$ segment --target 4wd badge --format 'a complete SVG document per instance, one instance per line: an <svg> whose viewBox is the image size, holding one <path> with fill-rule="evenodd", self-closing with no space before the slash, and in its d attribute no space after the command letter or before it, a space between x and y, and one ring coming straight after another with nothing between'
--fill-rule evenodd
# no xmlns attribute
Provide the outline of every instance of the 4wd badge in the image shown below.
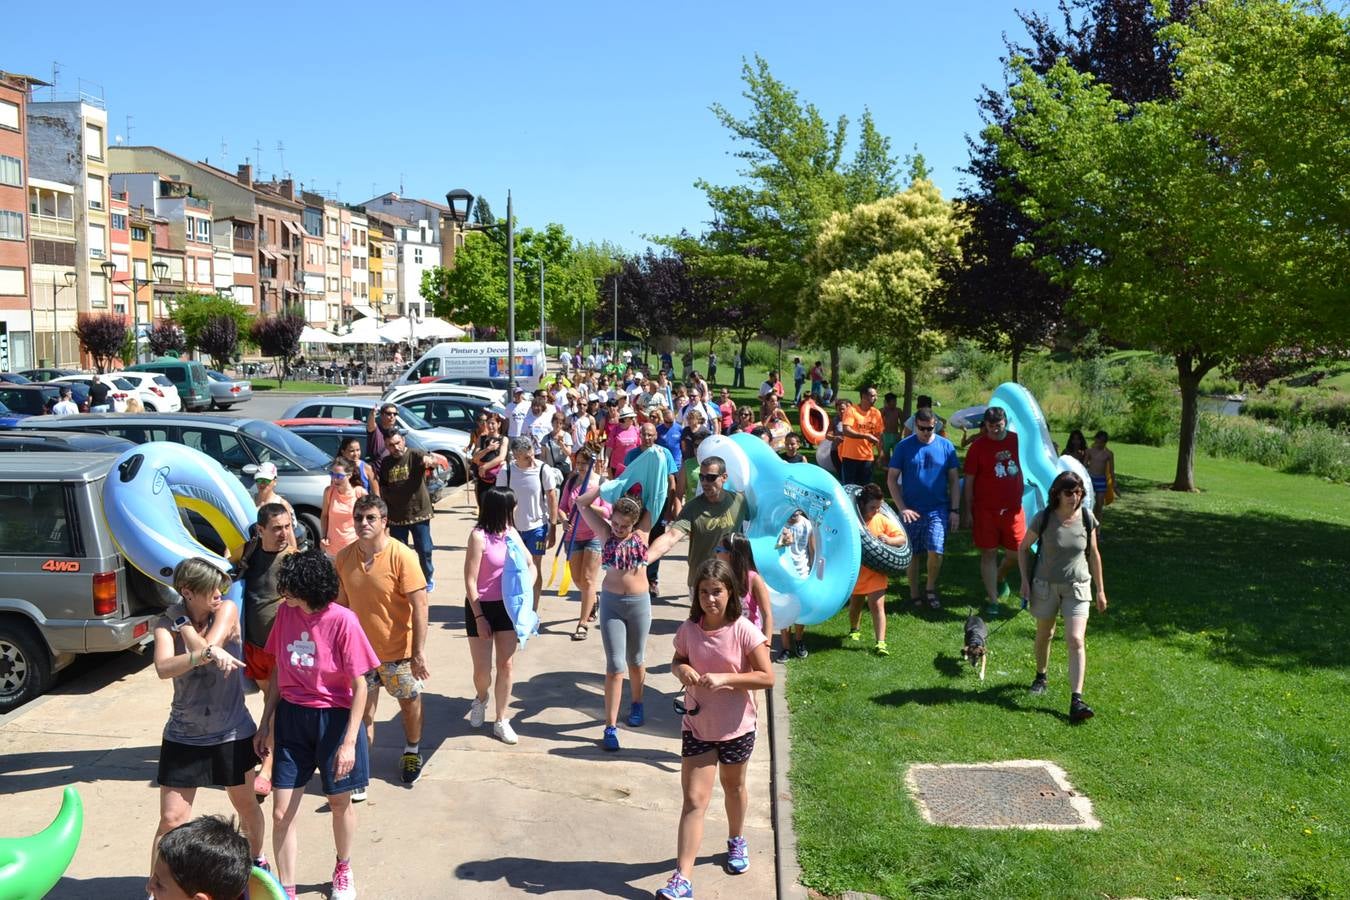
<svg viewBox="0 0 1350 900"><path fill-rule="evenodd" d="M81 564L77 561L69 560L47 559L41 566L42 571L57 572L79 572L81 568Z"/></svg>

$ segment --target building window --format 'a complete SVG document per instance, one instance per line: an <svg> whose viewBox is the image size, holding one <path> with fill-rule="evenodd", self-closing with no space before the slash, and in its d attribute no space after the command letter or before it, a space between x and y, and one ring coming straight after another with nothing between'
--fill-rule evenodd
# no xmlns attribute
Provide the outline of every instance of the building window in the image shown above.
<svg viewBox="0 0 1350 900"><path fill-rule="evenodd" d="M7 156L0 156L0 184L15 186L22 186L23 181L22 174L22 162L19 158Z"/></svg>
<svg viewBox="0 0 1350 900"><path fill-rule="evenodd" d="M86 197L89 209L95 209L100 210L104 208L104 181L101 176L89 175L86 179Z"/></svg>
<svg viewBox="0 0 1350 900"><path fill-rule="evenodd" d="M148 281L148 264L147 260L141 259L135 259L132 261L133 267L133 278L138 281Z"/></svg>
<svg viewBox="0 0 1350 900"><path fill-rule="evenodd" d="M137 226L133 226L130 231L131 241L144 242L147 240L147 230L143 227Z"/></svg>
<svg viewBox="0 0 1350 900"><path fill-rule="evenodd" d="M185 236L188 241L192 241L194 237L194 227L192 217L185 217Z"/></svg>
<svg viewBox="0 0 1350 900"><path fill-rule="evenodd" d="M90 159L102 160L104 155L103 144L103 129L96 125L86 124L84 129L86 154Z"/></svg>
<svg viewBox="0 0 1350 900"><path fill-rule="evenodd" d="M105 256L105 226L90 224L88 229L89 257L94 258L103 259Z"/></svg>
<svg viewBox="0 0 1350 900"><path fill-rule="evenodd" d="M20 130L19 105L4 100L0 100L0 126L14 130Z"/></svg>
<svg viewBox="0 0 1350 900"><path fill-rule="evenodd" d="M211 243L211 222L207 219L196 219L197 238L199 242L207 243Z"/></svg>
<svg viewBox="0 0 1350 900"><path fill-rule="evenodd" d="M24 268L0 267L0 296L26 296L26 285L25 272Z"/></svg>
<svg viewBox="0 0 1350 900"><path fill-rule="evenodd" d="M125 231L127 227L126 215L114 213L110 217L110 227L114 230Z"/></svg>
<svg viewBox="0 0 1350 900"><path fill-rule="evenodd" d="M306 209L304 212L304 229L307 234L314 237L321 237L323 230L323 216L321 211L316 209Z"/></svg>
<svg viewBox="0 0 1350 900"><path fill-rule="evenodd" d="M197 269L198 278L197 279L198 283L207 284L211 283L213 279L212 274L212 261L208 259L199 259Z"/></svg>
<svg viewBox="0 0 1350 900"><path fill-rule="evenodd" d="M24 223L23 214L19 212L0 210L0 239L15 240L24 240Z"/></svg>
<svg viewBox="0 0 1350 900"><path fill-rule="evenodd" d="M338 220L334 217L327 217L327 233L331 235L338 235Z"/></svg>
<svg viewBox="0 0 1350 900"><path fill-rule="evenodd" d="M414 263L420 264L423 263L423 252L421 248L414 248Z"/></svg>

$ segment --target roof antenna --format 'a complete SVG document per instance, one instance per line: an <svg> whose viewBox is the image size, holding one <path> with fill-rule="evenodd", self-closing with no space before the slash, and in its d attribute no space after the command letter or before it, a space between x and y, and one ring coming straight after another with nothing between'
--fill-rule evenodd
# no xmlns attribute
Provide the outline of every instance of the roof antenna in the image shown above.
<svg viewBox="0 0 1350 900"><path fill-rule="evenodd" d="M125 140L128 145L132 145L132 134L133 128L132 123L134 119L134 116L128 114L125 118L126 122L125 127Z"/></svg>
<svg viewBox="0 0 1350 900"><path fill-rule="evenodd" d="M279 158L279 172L284 176L286 172L284 164L284 144L278 139L276 148Z"/></svg>

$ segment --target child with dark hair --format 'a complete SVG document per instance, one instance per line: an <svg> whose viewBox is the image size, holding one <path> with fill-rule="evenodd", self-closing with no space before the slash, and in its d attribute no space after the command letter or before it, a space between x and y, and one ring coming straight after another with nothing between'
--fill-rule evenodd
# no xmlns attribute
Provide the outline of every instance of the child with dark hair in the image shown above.
<svg viewBox="0 0 1350 900"><path fill-rule="evenodd" d="M717 558L727 562L731 566L738 583L743 615L766 636L773 634L773 622L768 587L756 569L749 539L739 532L728 532L722 536L715 550Z"/></svg>
<svg viewBox="0 0 1350 900"><path fill-rule="evenodd" d="M235 900L245 894L253 864L248 839L236 829L233 822L218 816L204 816L178 826L165 834L159 842L152 874L146 886L150 900Z"/></svg>
<svg viewBox="0 0 1350 900"><path fill-rule="evenodd" d="M768 640L743 616L739 584L729 563L713 558L700 565L693 580L690 617L675 634L672 670L684 687L685 697L675 708L682 713L682 784L684 795L677 841L677 869L656 895L667 900L693 897L693 890L686 874L692 871L702 839L704 819L715 779L719 776L724 790L729 835L726 868L731 874L742 874L749 866L748 848L742 832L749 800L745 779L746 766L753 750L757 725L756 710L750 691L772 687L775 678L770 667Z"/></svg>
<svg viewBox="0 0 1350 900"><path fill-rule="evenodd" d="M875 652L882 657L888 655L884 601L888 583L887 576L864 565L860 567L849 605L850 641L859 641L861 637L859 629L863 604L869 605L876 637ZM904 528L890 517L883 513L884 496L881 487L875 483L868 483L862 487L857 496L858 513L868 532L882 542L891 546L903 546L908 540Z"/></svg>
<svg viewBox="0 0 1350 900"><path fill-rule="evenodd" d="M354 612L334 602L340 588L334 564L321 550L314 549L285 557L276 582L283 604L279 609L265 648L277 661L268 684L262 721L254 741L258 754L266 753L268 732L275 730L273 845L278 875L290 898L295 896L298 847L293 825L307 785L317 769L330 806L337 862L333 875L332 900L353 900L356 894L350 859L357 823L350 793L368 786L368 750L360 713L365 707L367 687L364 675L380 663Z"/></svg>

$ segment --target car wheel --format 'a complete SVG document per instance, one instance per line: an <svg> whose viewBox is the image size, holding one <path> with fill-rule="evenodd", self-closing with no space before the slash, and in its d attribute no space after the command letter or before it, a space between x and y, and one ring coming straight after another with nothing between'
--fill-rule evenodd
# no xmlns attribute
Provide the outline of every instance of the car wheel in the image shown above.
<svg viewBox="0 0 1350 900"><path fill-rule="evenodd" d="M5 713L37 697L47 690L52 678L52 662L45 646L27 621L14 617L0 618L0 713Z"/></svg>
<svg viewBox="0 0 1350 900"><path fill-rule="evenodd" d="M301 532L296 536L301 543L307 543L312 549L320 546L321 533L320 520L318 515L307 511L303 512L297 511L296 516L301 527Z"/></svg>
<svg viewBox="0 0 1350 900"><path fill-rule="evenodd" d="M153 413L158 412L158 408L154 404L146 403L143 406L146 412Z"/></svg>
<svg viewBox="0 0 1350 900"><path fill-rule="evenodd" d="M449 454L445 454L449 467L449 471L446 480L447 485L452 486L458 486L463 485L466 481L466 473L463 465L458 457Z"/></svg>

